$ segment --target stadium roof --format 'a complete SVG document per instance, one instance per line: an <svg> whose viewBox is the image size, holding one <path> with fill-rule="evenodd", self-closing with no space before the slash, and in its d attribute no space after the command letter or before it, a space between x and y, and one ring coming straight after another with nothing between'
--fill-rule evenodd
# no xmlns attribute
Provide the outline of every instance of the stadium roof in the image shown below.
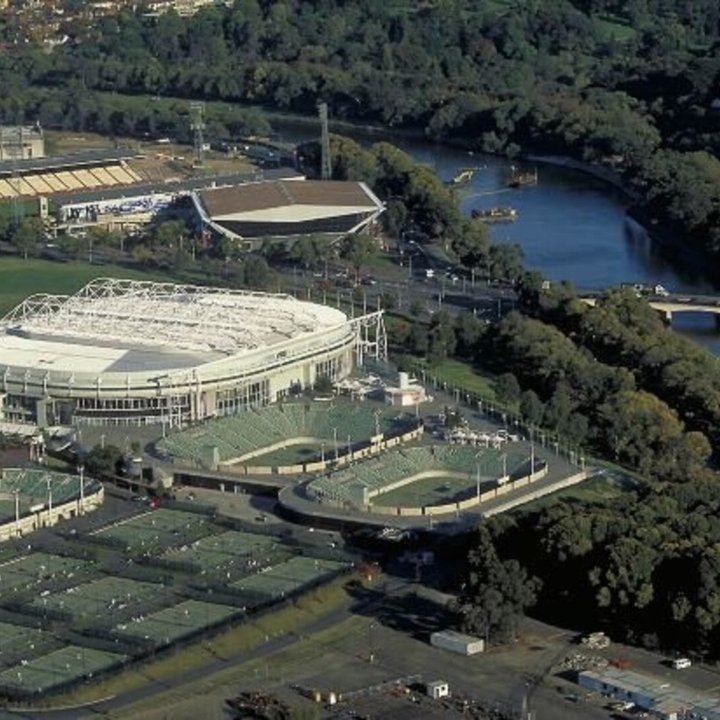
<svg viewBox="0 0 720 720"><path fill-rule="evenodd" d="M0 365L74 372L124 372L186 368L339 327L348 321L345 314L332 308L298 300L290 296L165 283L101 278L94 280L72 296L44 295L31 296L0 320Z"/></svg>
<svg viewBox="0 0 720 720"><path fill-rule="evenodd" d="M114 188L105 188L82 192L60 193L52 196L52 200L59 205L69 205L98 202L104 200L111 200L136 197L158 193L180 193L212 187L217 187L245 183L256 183L263 180L288 179L296 178L301 180L304 176L289 168L258 169L255 173L247 173L197 177L183 180L137 184Z"/></svg>
<svg viewBox="0 0 720 720"><path fill-rule="evenodd" d="M233 187L202 190L198 194L210 218L214 221L246 221L258 223L304 221L342 215L355 215L359 213L375 212L383 207L381 202L364 183L345 181L317 181L280 180L252 183Z"/></svg>
<svg viewBox="0 0 720 720"><path fill-rule="evenodd" d="M12 175L16 173L21 175L32 172L70 167L76 167L84 165L93 165L106 162L115 162L132 158L138 155L138 152L129 148L113 149L81 152L72 154L29 159L17 159L0 162L0 175Z"/></svg>

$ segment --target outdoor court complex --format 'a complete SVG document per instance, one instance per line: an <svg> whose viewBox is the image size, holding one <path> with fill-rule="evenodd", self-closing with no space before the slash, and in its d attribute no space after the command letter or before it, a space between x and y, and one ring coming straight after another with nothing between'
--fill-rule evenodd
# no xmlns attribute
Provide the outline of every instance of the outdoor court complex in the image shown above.
<svg viewBox="0 0 720 720"><path fill-rule="evenodd" d="M38 425L160 425L175 427L212 417L221 417L265 405L314 385L319 376L336 380L346 377L366 354L383 359L387 353L382 311L351 318L336 309L283 295L144 281L95 279L72 296L32 295L0 320L0 373L2 377L0 421Z"/></svg>
<svg viewBox="0 0 720 720"><path fill-rule="evenodd" d="M67 690L77 683L117 671L176 643L193 641L228 626L251 621L259 611L292 597L351 570L352 562L341 550L287 544L280 531L254 527L248 523L220 522L205 508L198 506L191 511L169 507L152 510L136 504L127 504L126 515L85 530L68 532L60 554L32 550L31 546L12 549L0 556L0 637L0 697L22 699Z"/></svg>

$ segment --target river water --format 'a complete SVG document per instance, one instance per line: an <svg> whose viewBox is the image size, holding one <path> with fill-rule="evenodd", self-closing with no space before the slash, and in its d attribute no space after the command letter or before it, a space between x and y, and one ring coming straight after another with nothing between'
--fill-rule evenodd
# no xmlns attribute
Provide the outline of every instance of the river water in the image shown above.
<svg viewBox="0 0 720 720"><path fill-rule="evenodd" d="M660 284L672 292L705 294L719 291L708 279L669 257L627 213L627 201L623 194L608 183L576 170L544 164L524 164L521 169L538 171L539 182L535 186L512 189L505 187L511 164L509 160L495 156L473 155L464 150L406 139L387 138L394 144L404 149L417 161L432 167L444 180L450 180L463 167L477 168L471 184L456 191L461 208L469 215L473 209L511 205L519 215L514 223L490 225L491 235L495 242L517 243L523 247L526 268L538 270L550 280L569 280L582 289L601 289L626 283ZM720 354L720 335L716 333L714 317L696 313L681 313L672 321L674 329ZM284 141L300 142L317 138L318 131L311 127L284 123L276 127ZM365 145L378 139L342 131Z"/></svg>

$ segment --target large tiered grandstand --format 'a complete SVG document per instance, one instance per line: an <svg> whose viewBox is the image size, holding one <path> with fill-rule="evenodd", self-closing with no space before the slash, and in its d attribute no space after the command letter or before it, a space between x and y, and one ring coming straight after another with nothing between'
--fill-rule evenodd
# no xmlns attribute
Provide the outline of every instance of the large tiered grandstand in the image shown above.
<svg viewBox="0 0 720 720"><path fill-rule="evenodd" d="M392 437L400 434L415 426L415 419L394 409L371 403L358 404L340 400L329 402L284 402L275 406L251 411L232 417L214 420L188 430L173 433L158 443L158 450L180 463L189 464L198 463L209 467L221 462L239 462L264 455L279 445L290 445L304 442L319 445L325 442L328 456L334 453L335 447L343 455L351 448L368 443L377 436Z"/></svg>
<svg viewBox="0 0 720 720"><path fill-rule="evenodd" d="M477 491L477 483L482 480L496 480L518 472L527 465L528 458L522 449L503 452L491 449L480 450L470 447L440 445L399 449L317 478L308 484L308 494L314 499L343 506L349 504L356 507L367 507L373 500L394 490L425 478L454 478L460 480L466 489L465 497ZM454 495L463 495L455 490Z"/></svg>
<svg viewBox="0 0 720 720"><path fill-rule="evenodd" d="M53 525L61 520L76 516L97 508L103 499L103 486L93 479L40 469L7 468L0 471L0 540L21 536L39 528Z"/></svg>
<svg viewBox="0 0 720 720"><path fill-rule="evenodd" d="M75 155L51 157L30 160L19 163L8 162L0 163L0 199L20 197L51 196L57 193L62 193L128 186L142 181L143 177L131 167L130 160L136 153L130 150L126 150L80 153Z"/></svg>
<svg viewBox="0 0 720 720"><path fill-rule="evenodd" d="M312 386L320 376L335 380L346 377L366 354L383 358L387 352L381 311L350 319L342 311L323 305L300 301L288 295L249 292L197 286L114 279L96 279L72 296L35 295L0 319L0 420L40 425L136 425L159 424L172 427L259 407Z"/></svg>

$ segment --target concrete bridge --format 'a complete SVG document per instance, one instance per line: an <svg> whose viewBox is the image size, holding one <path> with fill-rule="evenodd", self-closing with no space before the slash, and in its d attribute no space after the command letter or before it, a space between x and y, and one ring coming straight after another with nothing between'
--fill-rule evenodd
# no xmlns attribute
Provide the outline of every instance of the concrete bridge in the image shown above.
<svg viewBox="0 0 720 720"><path fill-rule="evenodd" d="M646 299L649 305L660 313L670 325L673 317L676 313L704 313L714 315L717 329L720 333L720 296L676 294L670 294L666 296L651 295L642 295ZM590 293L584 293L581 299L589 305L594 306L603 293L594 292Z"/></svg>

